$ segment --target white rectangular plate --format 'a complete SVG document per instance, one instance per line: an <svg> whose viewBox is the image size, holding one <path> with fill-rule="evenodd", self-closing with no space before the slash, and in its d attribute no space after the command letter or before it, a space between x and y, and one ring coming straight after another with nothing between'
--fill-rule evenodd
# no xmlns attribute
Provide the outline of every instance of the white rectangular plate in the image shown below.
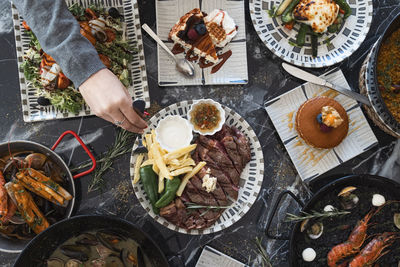
<svg viewBox="0 0 400 267"><path fill-rule="evenodd" d="M195 267L207 267L211 266L226 267L244 267L248 266L244 264L221 252L209 246L205 246L199 258Z"/></svg>
<svg viewBox="0 0 400 267"><path fill-rule="evenodd" d="M306 83L284 94L265 103L265 108L272 121L296 168L300 176L304 180L312 179L316 177L364 152L377 144L377 140L366 119L361 109L356 101L336 92L331 89L308 83ZM347 137L336 147L332 149L319 149L308 146L298 135L295 126L296 111L307 99L322 95L332 97L342 105L348 114L349 120L349 128ZM350 89L350 88L341 70L323 76L330 82L344 87Z"/></svg>
<svg viewBox="0 0 400 267"><path fill-rule="evenodd" d="M175 63L162 48L158 46L158 80L160 86L176 86L199 85L234 84L247 84L248 80L246 44L245 15L244 0L156 0L157 34L167 45L171 50L173 46L173 42L168 40L168 36L171 29L180 18L189 11L196 7L207 13L215 9L222 9L228 12L238 26L238 33L230 43L219 53L223 53L232 49L232 55L217 73L211 74L211 67L203 69L200 68L197 63L193 64L195 68L195 77L187 77L177 71L175 67ZM180 58L184 58L184 53L177 55Z"/></svg>
<svg viewBox="0 0 400 267"><path fill-rule="evenodd" d="M83 1L75 0L65 0L68 6L77 3L86 7L91 4L95 4L106 8L113 7L117 8L124 17L127 27L127 38L130 44L138 48L138 53L134 55L134 58L129 67L132 75L132 85L127 88L131 96L135 99L143 99L146 103L146 107L150 107L150 101L145 64L142 38L137 0L114 0L110 1L102 0L87 0ZM18 65L23 117L24 121L29 122L70 118L93 115L88 106L84 105L81 111L77 114L58 109L53 106L42 107L37 104L37 89L27 85L21 66L25 52L29 47L28 46L30 39L25 33L25 29L22 26L23 19L19 15L14 5L12 7Z"/></svg>

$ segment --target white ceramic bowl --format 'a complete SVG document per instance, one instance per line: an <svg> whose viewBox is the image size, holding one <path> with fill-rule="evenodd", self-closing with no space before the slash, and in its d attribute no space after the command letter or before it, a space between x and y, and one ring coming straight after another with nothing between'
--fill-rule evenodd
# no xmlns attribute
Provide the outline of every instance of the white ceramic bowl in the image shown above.
<svg viewBox="0 0 400 267"><path fill-rule="evenodd" d="M212 135L221 130L223 125L224 125L226 119L225 116L225 111L219 103L211 99L201 99L203 100L198 100L193 103L190 109L187 114L189 123L192 128L193 131L200 134L205 135ZM202 131L196 130L194 125L191 122L191 114L195 107L199 105L204 103L214 105L218 110L220 115L220 119L219 123L215 129L208 131Z"/></svg>
<svg viewBox="0 0 400 267"><path fill-rule="evenodd" d="M193 138L192 127L187 120L178 115L170 115L160 120L155 130L156 138L157 142L159 143L161 147L169 152L173 151L180 148L190 145Z"/></svg>

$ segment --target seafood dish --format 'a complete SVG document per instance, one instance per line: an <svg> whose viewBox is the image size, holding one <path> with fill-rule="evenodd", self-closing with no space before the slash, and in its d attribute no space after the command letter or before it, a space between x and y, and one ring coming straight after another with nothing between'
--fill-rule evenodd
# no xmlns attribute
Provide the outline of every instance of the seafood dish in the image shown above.
<svg viewBox="0 0 400 267"><path fill-rule="evenodd" d="M153 208L153 212L160 215L170 222L184 229L203 229L209 227L215 223L227 207L238 199L239 183L241 174L251 158L249 141L245 135L235 127L224 124L221 130L212 135L197 135L191 145L171 151L167 151L161 148L155 135L157 131L145 135L143 141L148 150L147 155L141 154L136 158L135 167L134 184L140 181Z"/></svg>
<svg viewBox="0 0 400 267"><path fill-rule="evenodd" d="M352 11L348 3L344 0L282 0L281 4L276 9L275 7L268 13L273 17L280 17L282 22L287 30L292 30L296 22L301 24L296 38L296 42L292 45L301 47L305 45L306 39L306 35L309 34L311 38L312 55L316 57L318 53L318 38L327 32L332 34L337 33L341 30L347 18L351 15Z"/></svg>
<svg viewBox="0 0 400 267"><path fill-rule="evenodd" d="M80 24L80 33L89 40L96 49L100 59L106 67L114 73L126 87L131 85L131 75L128 68L133 59L133 54L137 52L135 48L130 46L126 38L126 26L122 16L116 8L111 8L108 10L92 5L86 9L81 6L74 4L68 8ZM22 66L27 83L37 89L38 100L38 104L42 106L52 105L62 110L66 110L73 113L78 113L84 108L84 100L79 92L65 75L55 60L43 50L35 35L24 20L23 25L25 29L25 33L29 36L30 40L29 48L25 54Z"/></svg>
<svg viewBox="0 0 400 267"><path fill-rule="evenodd" d="M383 42L377 58L377 77L380 91L383 99L386 105L390 112L397 121L400 122L400 66L398 62L400 62L400 30L398 29L394 32Z"/></svg>
<svg viewBox="0 0 400 267"><path fill-rule="evenodd" d="M171 51L175 54L186 52L185 58L190 61L194 61L199 63L200 68L205 68L212 67L211 73L217 72L232 54L231 49L221 54L217 54L235 37L238 28L233 19L226 11L220 9L216 9L207 14L198 8L195 8L184 15L180 19L172 28L169 34L169 39L176 43Z"/></svg>
<svg viewBox="0 0 400 267"><path fill-rule="evenodd" d="M344 186L325 195L313 206L313 211L321 211L322 215L301 221L300 232L295 236L296 266L347 266L351 267L358 266L396 266L400 260L400 254L398 250L400 243L400 204L390 192L373 186Z"/></svg>
<svg viewBox="0 0 400 267"><path fill-rule="evenodd" d="M25 239L29 239L48 228L50 224L52 224L64 218L69 201L74 197L64 188L67 184L66 177L61 168L45 155L31 151L21 151L7 154L0 158L0 235L7 238Z"/></svg>
<svg viewBox="0 0 400 267"><path fill-rule="evenodd" d="M302 139L310 146L318 148L326 148L326 149L335 147L339 145L347 135L349 126L349 118L344 108L335 100L329 97L323 96L315 97L308 100L300 106L297 112L295 121L296 129Z"/></svg>
<svg viewBox="0 0 400 267"><path fill-rule="evenodd" d="M136 241L112 230L105 229L96 231L86 232L70 238L58 247L50 256L46 261L46 266L51 267L60 267L69 266L67 267L90 266L102 267L109 266L121 266L125 267L136 266L142 267L147 266L151 266L147 257L142 251ZM139 262L145 264L140 266Z"/></svg>

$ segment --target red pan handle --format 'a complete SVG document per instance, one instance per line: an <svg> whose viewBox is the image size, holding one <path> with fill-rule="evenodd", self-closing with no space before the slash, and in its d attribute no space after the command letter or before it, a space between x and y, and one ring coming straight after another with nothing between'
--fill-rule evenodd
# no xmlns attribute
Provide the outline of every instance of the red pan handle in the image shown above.
<svg viewBox="0 0 400 267"><path fill-rule="evenodd" d="M92 161L92 166L91 168L87 170L77 174L72 177L75 179L84 176L92 172L96 167L96 162L95 158L81 139L74 131L73 131L70 130L66 131L62 134L61 135L52 147L52 148L50 149L54 151L64 137L68 134L70 134L74 136L77 140L88 155Z"/></svg>

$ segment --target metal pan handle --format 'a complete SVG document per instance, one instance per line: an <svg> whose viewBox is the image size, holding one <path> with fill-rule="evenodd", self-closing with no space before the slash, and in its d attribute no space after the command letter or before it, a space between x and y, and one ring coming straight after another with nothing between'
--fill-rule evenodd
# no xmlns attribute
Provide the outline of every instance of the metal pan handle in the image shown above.
<svg viewBox="0 0 400 267"><path fill-rule="evenodd" d="M73 135L77 140L88 155L92 161L92 166L91 168L87 170L77 174L72 177L75 179L84 176L92 172L96 167L96 162L95 158L81 139L74 131L69 130L67 131L66 131L62 134L51 148L51 150L53 150L54 151L59 144L66 135L69 134Z"/></svg>
<svg viewBox="0 0 400 267"><path fill-rule="evenodd" d="M290 190L286 190L286 191L281 192L276 201L272 209L271 215L270 215L268 219L267 224L265 231L266 236L269 238L279 240L289 240L290 238L286 236L278 235L271 234L269 231L270 228L274 217L275 217L275 213L276 213L283 197L288 194L289 195L302 207L304 207L305 206L303 202L292 192Z"/></svg>

